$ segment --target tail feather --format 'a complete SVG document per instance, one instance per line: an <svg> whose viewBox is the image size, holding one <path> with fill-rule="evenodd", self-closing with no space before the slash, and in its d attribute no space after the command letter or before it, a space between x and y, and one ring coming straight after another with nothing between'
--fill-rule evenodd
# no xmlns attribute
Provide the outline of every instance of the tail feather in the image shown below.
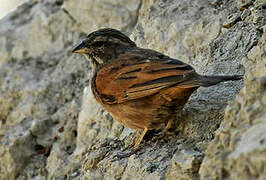
<svg viewBox="0 0 266 180"><path fill-rule="evenodd" d="M226 81L234 81L243 79L243 75L239 75L225 76L203 76L199 75L197 83L200 86L207 87L218 84L218 83Z"/></svg>

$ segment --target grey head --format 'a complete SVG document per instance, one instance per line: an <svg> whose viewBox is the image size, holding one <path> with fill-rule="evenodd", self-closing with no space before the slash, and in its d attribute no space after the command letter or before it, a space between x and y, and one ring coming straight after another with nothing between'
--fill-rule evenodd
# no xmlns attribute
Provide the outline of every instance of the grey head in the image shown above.
<svg viewBox="0 0 266 180"><path fill-rule="evenodd" d="M124 52L129 48L136 47L136 44L132 41L131 41L129 37L119 31L115 29L107 28L103 28L105 29L100 29L91 33L79 44L74 48L72 52L82 54L86 56L88 60L92 62L94 68L97 68L97 66L107 63L109 60Z"/></svg>

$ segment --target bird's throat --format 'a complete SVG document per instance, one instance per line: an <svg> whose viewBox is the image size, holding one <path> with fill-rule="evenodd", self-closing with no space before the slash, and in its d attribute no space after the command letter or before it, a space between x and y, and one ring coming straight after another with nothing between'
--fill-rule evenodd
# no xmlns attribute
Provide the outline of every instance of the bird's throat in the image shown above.
<svg viewBox="0 0 266 180"><path fill-rule="evenodd" d="M93 69L96 69L100 64L95 57L87 55L88 54L84 54L84 55L86 58L90 63Z"/></svg>

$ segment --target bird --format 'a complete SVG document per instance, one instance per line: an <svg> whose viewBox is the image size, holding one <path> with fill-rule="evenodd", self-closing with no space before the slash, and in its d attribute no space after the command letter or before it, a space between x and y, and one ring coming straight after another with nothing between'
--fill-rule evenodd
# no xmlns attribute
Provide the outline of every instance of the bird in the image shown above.
<svg viewBox="0 0 266 180"><path fill-rule="evenodd" d="M244 75L219 75L207 76L198 74L192 66L177 59L173 58L151 49L147 49L139 47L129 37L118 30L110 28L104 28L92 32L75 47L72 52L84 55L89 61L93 70L93 75L91 81L91 88L95 98L112 117L126 127L139 131L139 137L135 140L134 150L137 150L147 131L161 128L164 126L163 132L167 132L172 126L175 120L176 114L180 114L184 106L188 102L190 95L200 87L209 87L225 81L233 81L242 79Z"/></svg>

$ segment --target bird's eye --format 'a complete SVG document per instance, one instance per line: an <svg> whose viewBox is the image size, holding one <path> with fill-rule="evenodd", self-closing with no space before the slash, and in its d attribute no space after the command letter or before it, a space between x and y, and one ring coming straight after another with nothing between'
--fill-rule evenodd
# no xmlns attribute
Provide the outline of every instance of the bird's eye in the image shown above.
<svg viewBox="0 0 266 180"><path fill-rule="evenodd" d="M103 41L95 41L97 42L93 43L93 46L98 47L104 46L103 45Z"/></svg>

